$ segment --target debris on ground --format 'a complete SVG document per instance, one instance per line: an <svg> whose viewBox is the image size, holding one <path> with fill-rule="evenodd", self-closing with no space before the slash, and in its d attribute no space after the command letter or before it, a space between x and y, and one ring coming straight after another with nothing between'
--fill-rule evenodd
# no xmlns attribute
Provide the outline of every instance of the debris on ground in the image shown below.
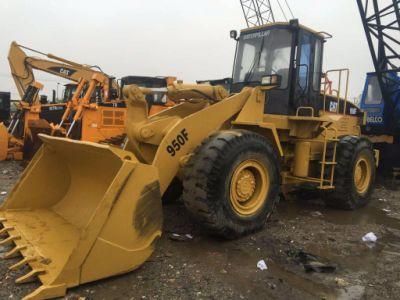
<svg viewBox="0 0 400 300"><path fill-rule="evenodd" d="M260 260L259 262L258 260L257 267L257 268L261 270L261 271L269 269L268 268L266 262L264 260Z"/></svg>
<svg viewBox="0 0 400 300"><path fill-rule="evenodd" d="M316 217L321 217L324 215L322 213L318 211L315 211L311 213L311 216Z"/></svg>
<svg viewBox="0 0 400 300"><path fill-rule="evenodd" d="M371 243L375 243L377 240L377 236L372 232L370 232L368 233L362 237L362 241L364 242Z"/></svg>
<svg viewBox="0 0 400 300"><path fill-rule="evenodd" d="M0 191L0 195L4 196L5 195L8 193L6 191L2 191L1 193Z"/></svg>
<svg viewBox="0 0 400 300"><path fill-rule="evenodd" d="M68 300L86 300L86 297L83 297L77 294L72 293L72 294L66 296L65 299Z"/></svg>
<svg viewBox="0 0 400 300"><path fill-rule="evenodd" d="M277 288L276 284L270 283L268 283L269 288L273 290Z"/></svg>
<svg viewBox="0 0 400 300"><path fill-rule="evenodd" d="M306 272L327 273L332 273L336 270L336 266L335 266L328 264L323 263L316 261L310 261L310 262L303 264L304 268Z"/></svg>
<svg viewBox="0 0 400 300"><path fill-rule="evenodd" d="M169 235L169 239L170 239L174 241L185 242L193 239L193 236L190 234L186 234L182 235L182 234L173 233Z"/></svg>
<svg viewBox="0 0 400 300"><path fill-rule="evenodd" d="M336 281L337 286L342 287L348 286L349 285L347 281L342 278L337 278L339 277L335 278L335 283Z"/></svg>
<svg viewBox="0 0 400 300"><path fill-rule="evenodd" d="M294 258L297 262L303 265L305 272L327 273L331 273L335 271L336 270L336 266L332 264L326 262L321 258L315 255L305 252L302 250L297 250L293 251L289 251L287 256L290 256Z"/></svg>

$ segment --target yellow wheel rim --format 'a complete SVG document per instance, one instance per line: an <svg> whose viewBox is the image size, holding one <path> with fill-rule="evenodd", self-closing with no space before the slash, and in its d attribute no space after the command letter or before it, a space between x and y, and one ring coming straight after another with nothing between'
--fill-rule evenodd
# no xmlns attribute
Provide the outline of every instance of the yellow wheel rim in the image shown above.
<svg viewBox="0 0 400 300"><path fill-rule="evenodd" d="M369 162L365 156L361 155L357 160L354 171L354 182L356 189L359 194L363 194L367 192L370 185L371 179L371 167Z"/></svg>
<svg viewBox="0 0 400 300"><path fill-rule="evenodd" d="M246 216L255 214L263 205L267 197L270 188L269 175L267 170L263 164L255 160L246 160L239 164L236 168L232 176L230 187L230 200L233 208L239 215Z"/></svg>

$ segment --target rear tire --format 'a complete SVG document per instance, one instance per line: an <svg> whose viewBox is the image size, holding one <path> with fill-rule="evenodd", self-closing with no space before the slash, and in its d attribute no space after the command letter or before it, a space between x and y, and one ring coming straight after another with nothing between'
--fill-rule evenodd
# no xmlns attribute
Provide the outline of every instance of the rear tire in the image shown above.
<svg viewBox="0 0 400 300"><path fill-rule="evenodd" d="M366 206L370 199L372 191L373 193L376 170L376 164L374 155L372 145L367 139L354 136L345 136L339 142L337 148L337 165L335 169L335 178L334 180L335 190L326 194L325 198L327 205L337 208L347 210L354 210Z"/></svg>
<svg viewBox="0 0 400 300"><path fill-rule="evenodd" d="M264 137L252 132L243 130L220 131L207 139L197 148L185 167L183 185L183 198L184 204L197 221L213 234L224 238L231 239L259 230L264 227L267 220L272 213L279 196L280 184L280 176L277 156L271 144Z"/></svg>

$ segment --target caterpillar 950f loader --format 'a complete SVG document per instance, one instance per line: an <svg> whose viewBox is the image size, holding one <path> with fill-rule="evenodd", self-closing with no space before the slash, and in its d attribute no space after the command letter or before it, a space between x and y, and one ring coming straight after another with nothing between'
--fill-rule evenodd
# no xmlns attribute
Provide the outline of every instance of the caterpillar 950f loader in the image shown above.
<svg viewBox="0 0 400 300"><path fill-rule="evenodd" d="M326 97L320 94L322 55L325 36L293 22L280 23L244 30L238 39L234 31L231 36L238 40L234 66L232 91L240 91L229 96L223 88L206 85L187 85L176 83L168 89L169 99L182 101L179 105L149 117L145 95L153 91L133 85L125 87L124 93L128 108L126 128L129 142L125 150L87 142L68 140L42 135L43 145L30 164L0 210L3 240L0 245L14 245L4 257L23 256L11 269L29 265L32 271L17 279L18 283L29 281L37 277L43 284L25 299L41 299L62 296L70 287L133 270L143 264L153 251L162 229L162 197L176 177L183 182L183 199L189 213L211 233L227 238L234 238L263 228L272 212L282 186L307 184L323 191L329 204L346 209L354 209L367 204L373 186L378 154L372 148L371 143L360 135L363 115L355 106L342 99Z"/></svg>

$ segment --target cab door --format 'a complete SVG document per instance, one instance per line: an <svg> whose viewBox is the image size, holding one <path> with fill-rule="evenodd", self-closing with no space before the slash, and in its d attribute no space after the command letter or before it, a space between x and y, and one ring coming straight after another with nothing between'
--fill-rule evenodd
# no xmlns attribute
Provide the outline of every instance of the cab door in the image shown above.
<svg viewBox="0 0 400 300"><path fill-rule="evenodd" d="M320 109L319 98L321 81L322 65L322 49L323 41L314 34L311 33L304 30L300 30L298 39L298 43L296 65L296 77L294 81L293 105L296 109L300 107L313 107L316 115Z"/></svg>

